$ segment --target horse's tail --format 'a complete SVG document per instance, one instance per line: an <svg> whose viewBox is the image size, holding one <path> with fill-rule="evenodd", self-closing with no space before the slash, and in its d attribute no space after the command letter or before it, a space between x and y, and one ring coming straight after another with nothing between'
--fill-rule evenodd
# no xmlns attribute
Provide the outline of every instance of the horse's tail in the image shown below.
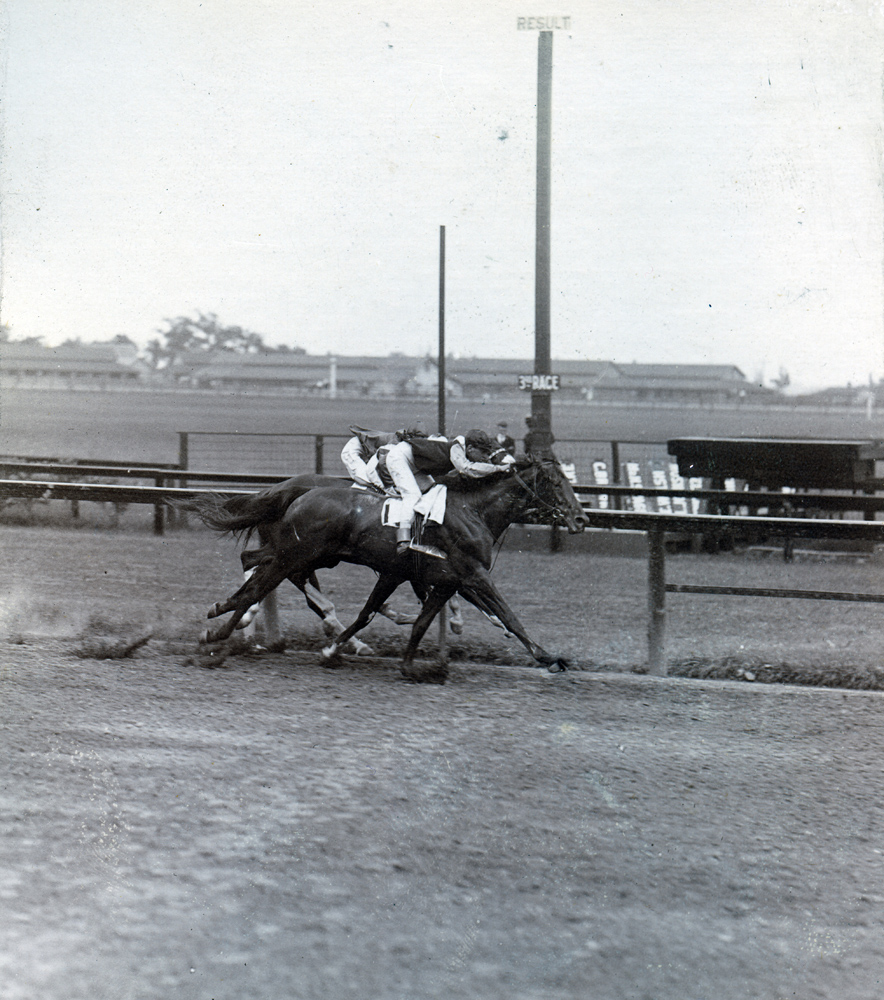
<svg viewBox="0 0 884 1000"><path fill-rule="evenodd" d="M218 532L238 535L249 534L260 525L276 521L281 518L292 501L309 490L309 486L302 489L290 489L284 493L279 491L267 490L252 494L227 497L221 493L209 492L187 499L168 501L169 505L178 510L195 513L205 525Z"/></svg>

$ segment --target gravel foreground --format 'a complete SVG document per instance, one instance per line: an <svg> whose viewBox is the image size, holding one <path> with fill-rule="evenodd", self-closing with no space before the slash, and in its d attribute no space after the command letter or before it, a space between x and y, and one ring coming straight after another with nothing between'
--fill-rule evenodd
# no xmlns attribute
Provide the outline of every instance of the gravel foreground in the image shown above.
<svg viewBox="0 0 884 1000"><path fill-rule="evenodd" d="M333 671L305 652L227 658L222 669L206 670L146 645L120 661L79 658L58 638L0 643L3 737L0 996L5 1000L117 1000L172 997L199 1000L423 1000L429 998L648 1000L878 1000L884 993L884 846L881 785L884 699L878 693L598 673L551 674L530 668L456 664L445 687L409 686L389 660L349 660Z"/></svg>

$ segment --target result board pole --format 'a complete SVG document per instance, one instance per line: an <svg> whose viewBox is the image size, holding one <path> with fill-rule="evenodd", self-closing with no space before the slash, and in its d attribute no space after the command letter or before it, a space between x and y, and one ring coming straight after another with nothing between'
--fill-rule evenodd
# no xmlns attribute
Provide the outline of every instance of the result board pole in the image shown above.
<svg viewBox="0 0 884 1000"><path fill-rule="evenodd" d="M438 433L443 436L446 432L445 383L446 378L445 363L445 226L441 224L439 239L439 279L438 332Z"/></svg>
<svg viewBox="0 0 884 1000"><path fill-rule="evenodd" d="M441 436L446 434L445 383L446 376L445 365L445 226L441 224L439 239L439 262L438 349L438 432ZM440 663L447 663L448 658L447 641L447 612L444 605L438 616L439 623L438 656Z"/></svg>
<svg viewBox="0 0 884 1000"><path fill-rule="evenodd" d="M536 206L535 291L535 375L549 375L551 371L550 293L551 289L550 230L551 200L551 108L553 31L543 30L538 35ZM552 443L551 393L533 391L531 403L531 415L539 452L551 455Z"/></svg>

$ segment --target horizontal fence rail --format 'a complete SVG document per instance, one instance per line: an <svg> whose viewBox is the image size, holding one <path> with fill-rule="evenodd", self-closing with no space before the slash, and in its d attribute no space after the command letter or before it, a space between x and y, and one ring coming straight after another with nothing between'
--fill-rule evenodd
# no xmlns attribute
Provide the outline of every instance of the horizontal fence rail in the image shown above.
<svg viewBox="0 0 884 1000"><path fill-rule="evenodd" d="M614 497L628 497L637 496L654 498L660 501L669 498L679 498L712 502L717 508L773 508L792 507L825 511L874 513L884 511L884 497L864 494L808 493L781 493L769 491L739 491L701 488L695 489L681 489L654 487L606 486L578 484L572 487L579 496L604 494Z"/></svg>
<svg viewBox="0 0 884 1000"><path fill-rule="evenodd" d="M665 532L712 535L728 533L736 529L756 528L759 533L783 537L795 537L842 540L860 540L884 543L884 522L876 522L784 517L660 514L620 511L606 511L585 507L585 515L593 528L628 529L646 532Z"/></svg>
<svg viewBox="0 0 884 1000"><path fill-rule="evenodd" d="M30 467L40 464L58 466L94 466L111 467L115 469L124 468L130 469L139 468L147 468L176 469L181 467L177 464L150 462L135 463L117 460L91 458L87 459L57 456L22 456L5 454L0 457L0 465L24 465Z"/></svg>
<svg viewBox="0 0 884 1000"><path fill-rule="evenodd" d="M730 587L689 585L665 584L666 593L678 593L743 596L823 600L874 603L884 603L884 595L820 591L809 591L789 589Z"/></svg>
<svg viewBox="0 0 884 1000"><path fill-rule="evenodd" d="M287 480L288 476L275 474L240 473L221 471L182 470L177 467L153 466L124 466L73 464L10 462L0 461L0 473L52 475L83 476L100 476L108 478L152 479L156 485L174 481L236 483L259 485L271 485Z"/></svg>
<svg viewBox="0 0 884 1000"><path fill-rule="evenodd" d="M163 486L145 487L111 484L56 482L28 480L0 480L0 499L49 500L67 500L75 504L81 502L92 502L120 504L141 503L154 505L153 531L157 535L164 535L166 504L169 499L190 499L201 494L221 492L225 497L243 494L250 495L254 490L198 490Z"/></svg>
<svg viewBox="0 0 884 1000"><path fill-rule="evenodd" d="M167 487L138 487L126 485L66 482L52 482L28 480L0 480L0 497L27 499L62 500L74 499L98 502L155 504L177 499L190 499L201 495L210 494L228 497L254 494L253 490L213 490Z"/></svg>

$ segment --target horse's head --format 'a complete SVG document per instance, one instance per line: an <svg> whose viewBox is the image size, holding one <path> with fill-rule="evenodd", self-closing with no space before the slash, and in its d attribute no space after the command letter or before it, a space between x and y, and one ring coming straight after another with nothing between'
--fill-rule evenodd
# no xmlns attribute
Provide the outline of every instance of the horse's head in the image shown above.
<svg viewBox="0 0 884 1000"><path fill-rule="evenodd" d="M540 522L566 526L570 534L582 532L588 523L585 513L570 483L555 460L536 458L532 456L521 456L517 462L515 475L537 502L532 505L532 511Z"/></svg>

